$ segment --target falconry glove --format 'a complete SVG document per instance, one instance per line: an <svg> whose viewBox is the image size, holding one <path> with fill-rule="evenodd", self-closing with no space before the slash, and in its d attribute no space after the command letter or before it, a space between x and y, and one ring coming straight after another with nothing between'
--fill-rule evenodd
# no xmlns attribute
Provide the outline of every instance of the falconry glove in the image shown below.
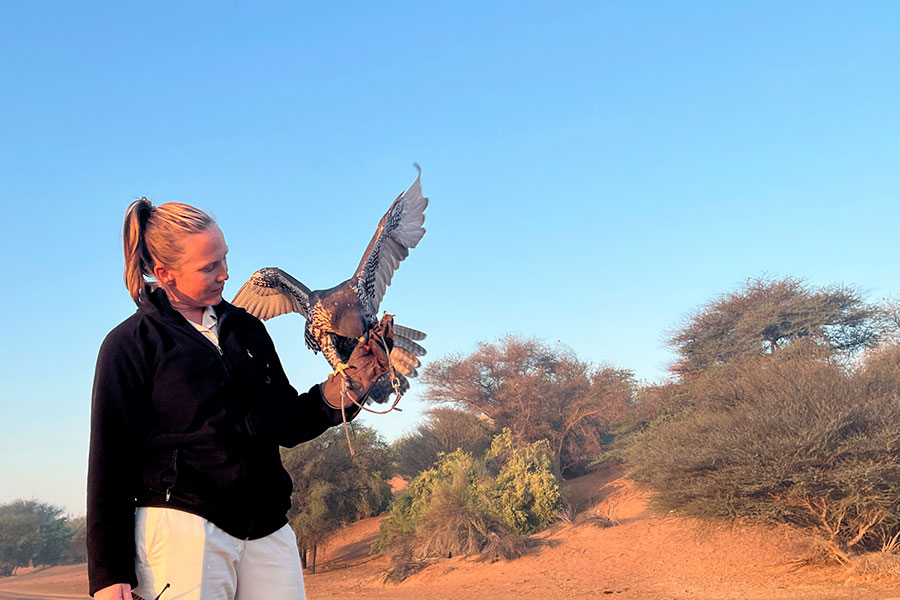
<svg viewBox="0 0 900 600"><path fill-rule="evenodd" d="M320 390L326 403L336 409L347 408L355 404L362 405L365 401L365 396L375 382L391 370L391 366L389 357L393 346L393 316L386 314L367 333L365 340L359 341L350 356L343 374L339 373L332 374L326 381L320 384Z"/></svg>

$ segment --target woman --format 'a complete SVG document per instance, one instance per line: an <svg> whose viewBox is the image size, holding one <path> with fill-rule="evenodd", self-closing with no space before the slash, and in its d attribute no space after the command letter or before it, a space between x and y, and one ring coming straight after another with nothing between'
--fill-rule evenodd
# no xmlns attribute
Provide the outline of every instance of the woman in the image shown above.
<svg viewBox="0 0 900 600"><path fill-rule="evenodd" d="M260 320L223 300L222 292L228 276L225 237L210 216L187 204L169 203L155 207L144 197L127 208L124 228L125 282L138 311L110 332L100 348L93 389L88 487L88 542L90 593L99 600L153 599L166 589L162 599L293 600L304 597L301 568L295 540L285 515L290 505L291 480L281 464L279 446L289 447L313 438L342 421L341 406L360 397L387 368L387 358L377 345L358 344L350 359L350 379L332 378L298 395L287 379L270 338ZM359 410L351 405L344 410L350 418Z"/></svg>

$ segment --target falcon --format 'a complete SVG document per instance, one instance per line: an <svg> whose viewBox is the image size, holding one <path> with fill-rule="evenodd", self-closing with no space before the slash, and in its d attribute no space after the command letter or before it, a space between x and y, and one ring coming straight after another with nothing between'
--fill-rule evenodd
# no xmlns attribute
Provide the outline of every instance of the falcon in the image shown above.
<svg viewBox="0 0 900 600"><path fill-rule="evenodd" d="M381 220L353 275L333 288L313 291L297 279L278 267L267 267L256 271L234 296L232 302L264 321L286 313L299 313L306 318L304 337L307 345L315 353L321 352L335 372L342 372L357 341L367 339L366 333L378 320L378 309L395 271L425 234L424 221L428 199L422 195L420 183L421 169L415 165L419 173L412 185L395 199ZM419 357L425 355L425 350L418 342L427 336L421 331L394 324L394 347L389 356L396 380L388 373L372 386L366 399L378 403L385 403L393 391L399 398L409 387L408 377L415 377L420 364Z"/></svg>

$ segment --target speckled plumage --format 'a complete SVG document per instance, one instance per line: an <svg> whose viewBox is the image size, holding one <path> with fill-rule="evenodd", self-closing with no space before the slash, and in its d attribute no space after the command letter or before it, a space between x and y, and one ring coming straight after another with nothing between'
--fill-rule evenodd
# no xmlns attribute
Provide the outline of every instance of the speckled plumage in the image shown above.
<svg viewBox="0 0 900 600"><path fill-rule="evenodd" d="M429 201L422 195L419 176L413 184L396 198L382 218L353 276L335 287L313 291L280 268L268 267L258 270L238 291L232 302L263 320L291 312L302 314L307 319L304 334L307 346L315 352L321 351L333 369L346 362L358 339L377 322L379 306L397 268L424 235L424 212ZM394 328L394 348L391 354L391 361L401 379L401 389L408 388L406 377L415 377L425 349L415 341L424 339L425 333L396 324ZM375 385L370 393L370 400L384 403L393 389L388 385Z"/></svg>

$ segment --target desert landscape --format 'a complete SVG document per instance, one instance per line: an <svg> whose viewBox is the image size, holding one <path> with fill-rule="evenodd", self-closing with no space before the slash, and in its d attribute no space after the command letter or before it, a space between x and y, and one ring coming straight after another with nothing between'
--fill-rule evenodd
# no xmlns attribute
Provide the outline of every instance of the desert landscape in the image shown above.
<svg viewBox="0 0 900 600"><path fill-rule="evenodd" d="M400 583L386 583L383 578L391 563L385 555L369 555L368 548L378 535L380 517L362 520L341 529L321 552L316 573L306 575L307 594L309 599L454 600L479 596L496 599L601 598L663 600L778 600L900 600L900 578L883 575L857 574L845 567L807 564L812 548L809 539L789 529L741 525L715 525L677 517L653 515L648 509L648 496L616 473L596 473L566 483L567 498L578 513L535 537L536 545L527 556L510 562L485 563L462 557L436 561ZM86 566L70 565L19 574L0 580L0 600L87 599Z"/></svg>

